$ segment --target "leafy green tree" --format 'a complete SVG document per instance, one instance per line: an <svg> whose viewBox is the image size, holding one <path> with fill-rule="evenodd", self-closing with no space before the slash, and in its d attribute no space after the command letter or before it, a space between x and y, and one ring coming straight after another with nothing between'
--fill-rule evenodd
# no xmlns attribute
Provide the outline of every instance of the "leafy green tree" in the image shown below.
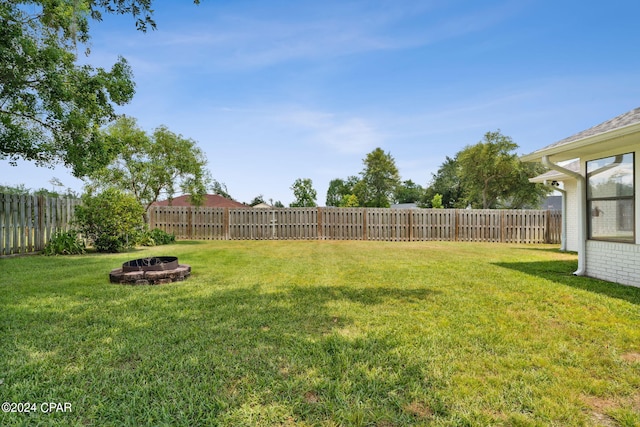
<svg viewBox="0 0 640 427"><path fill-rule="evenodd" d="M17 195L29 195L32 191L24 185L26 184L19 184L16 186L0 185L0 194Z"/></svg>
<svg viewBox="0 0 640 427"><path fill-rule="evenodd" d="M389 207L391 198L400 182L399 173L394 160L390 153L385 153L381 148L377 148L370 153L363 159L364 169L360 174L362 178L360 186L353 191L362 205L372 207Z"/></svg>
<svg viewBox="0 0 640 427"><path fill-rule="evenodd" d="M144 227L145 223L142 218L143 209L139 202L131 195L114 188L110 188L94 196L92 190L82 195L82 205L75 207L75 221L79 231L92 241L97 251L102 252L119 252L133 246L138 235Z"/></svg>
<svg viewBox="0 0 640 427"><path fill-rule="evenodd" d="M298 178L290 188L294 192L295 201L290 204L290 207L313 207L317 206L316 200L317 198L317 193L313 186L311 179L302 179Z"/></svg>
<svg viewBox="0 0 640 427"><path fill-rule="evenodd" d="M110 70L77 64L76 43L86 43L89 39L89 18L101 5L94 2L80 1L2 1L0 8L0 158L14 162L19 159L31 160L44 165L60 161L71 168L75 176L83 176L93 169L107 163L114 153L101 136L99 129L115 117L114 106L128 103L135 92L131 69L125 59L119 58Z"/></svg>
<svg viewBox="0 0 640 427"><path fill-rule="evenodd" d="M76 192L69 188L63 193L42 188L35 190L26 187L25 184L19 184L15 186L0 185L0 193L4 194L17 195L33 195L51 197L58 197L73 198L75 199L80 198Z"/></svg>
<svg viewBox="0 0 640 427"><path fill-rule="evenodd" d="M185 194L189 194L192 202L197 205L201 203L210 181L205 154L197 147L195 140L185 138L168 130L165 126L159 126L150 136L137 126L134 118L122 117L104 131L104 137L111 145L120 147L118 156L106 167L93 171L90 176L93 186L99 188L115 187L132 194L141 205L146 213L151 205L162 195L172 198L178 188Z"/></svg>
<svg viewBox="0 0 640 427"><path fill-rule="evenodd" d="M327 191L325 206L340 206L340 203L344 194L345 184L344 180L338 178L330 181Z"/></svg>
<svg viewBox="0 0 640 427"><path fill-rule="evenodd" d="M355 194L350 194L349 195L345 195L342 199L339 206L342 207L356 207L360 206L359 200Z"/></svg>
<svg viewBox="0 0 640 427"><path fill-rule="evenodd" d="M542 185L529 183L528 179L536 174L535 170L528 166L524 166L514 151L519 147L510 137L502 135L499 130L495 132L487 132L482 141L472 146L468 146L458 153L457 158L460 181L463 188L466 201L474 206L479 206L485 209L500 207L517 208L529 204L539 204L540 197L549 193Z"/></svg>
<svg viewBox="0 0 640 427"><path fill-rule="evenodd" d="M338 178L330 181L328 190L327 191L326 206L331 206L340 207L344 206L343 202L346 196L354 195L354 192L360 180L357 176L350 176L345 180Z"/></svg>
<svg viewBox="0 0 640 427"><path fill-rule="evenodd" d="M432 207L432 200L436 194L442 195L442 203L443 207L448 209L461 207L465 206L463 190L459 174L459 167L457 157L451 158L447 156L445 162L441 165L436 173L432 175L432 179L424 194L421 205L428 207Z"/></svg>
<svg viewBox="0 0 640 427"><path fill-rule="evenodd" d="M220 182L214 179L211 187L213 192L213 194L219 195L225 198L232 200L234 200L232 196L229 194L227 189L226 184Z"/></svg>
<svg viewBox="0 0 640 427"><path fill-rule="evenodd" d="M411 180L406 180L399 184L396 188L394 195L394 199L395 203L416 203L420 201L424 195L424 189L419 185L415 183Z"/></svg>
<svg viewBox="0 0 640 427"><path fill-rule="evenodd" d="M443 196L440 194L435 194L432 199L431 202L431 207L435 209L442 209L443 207Z"/></svg>
<svg viewBox="0 0 640 427"><path fill-rule="evenodd" d="M545 173L547 169L539 163L527 163L521 162L518 158L516 165L511 173L511 184L502 196L498 200L497 207L508 209L539 209L544 199L548 196L551 191L548 187L541 183L534 184L529 182L529 178Z"/></svg>
<svg viewBox="0 0 640 427"><path fill-rule="evenodd" d="M251 207L258 205L262 203L266 203L262 194L255 196L254 198L249 204L249 206L253 206Z"/></svg>
<svg viewBox="0 0 640 427"><path fill-rule="evenodd" d="M135 93L131 68L126 60L120 57L109 69L78 64L78 46L87 46L90 40L90 22L102 20L104 14L131 15L135 20L137 29L145 31L156 26L152 18L152 0L2 0L0 4L0 159L7 159L14 164L19 159L29 160L45 166L60 162L71 168L74 176L83 177L94 169L106 165L117 152L101 137L100 128L115 118L115 106L127 104ZM90 55L88 46L84 52Z"/></svg>

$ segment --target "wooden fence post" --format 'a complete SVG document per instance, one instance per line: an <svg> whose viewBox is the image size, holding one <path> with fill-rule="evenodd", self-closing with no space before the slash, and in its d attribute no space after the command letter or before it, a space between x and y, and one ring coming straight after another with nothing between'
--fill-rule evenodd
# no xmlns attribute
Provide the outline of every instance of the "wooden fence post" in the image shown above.
<svg viewBox="0 0 640 427"><path fill-rule="evenodd" d="M455 209L454 212L454 219L453 223L454 231L454 237L453 241L458 241L458 222L459 224L458 215L458 209Z"/></svg>
<svg viewBox="0 0 640 427"><path fill-rule="evenodd" d="M323 222L323 210L320 206L316 208L317 212L317 234L316 238L320 240L320 239L324 240Z"/></svg>
<svg viewBox="0 0 640 427"><path fill-rule="evenodd" d="M410 209L408 213L408 228L409 226L408 235L408 241L412 241L413 239L414 232L413 231L413 222L414 210L412 209Z"/></svg>
<svg viewBox="0 0 640 427"><path fill-rule="evenodd" d="M225 207L223 213L223 231L225 240L230 240L230 216L229 207Z"/></svg>
<svg viewBox="0 0 640 427"><path fill-rule="evenodd" d="M193 239L193 207L189 206L186 211L187 217L187 236L189 240Z"/></svg>
<svg viewBox="0 0 640 427"><path fill-rule="evenodd" d="M551 214L549 210L544 211L545 221L545 229L544 242L546 243L550 243L550 225L551 223L550 218Z"/></svg>
<svg viewBox="0 0 640 427"><path fill-rule="evenodd" d="M368 233L367 226L368 228L367 213L367 209L365 208L361 208L363 209L362 213L363 217L363 240L368 240Z"/></svg>

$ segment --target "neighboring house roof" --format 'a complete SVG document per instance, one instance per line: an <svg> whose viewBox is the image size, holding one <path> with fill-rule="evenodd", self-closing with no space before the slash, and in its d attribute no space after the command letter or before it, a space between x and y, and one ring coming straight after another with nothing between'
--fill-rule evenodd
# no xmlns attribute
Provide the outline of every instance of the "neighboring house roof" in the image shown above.
<svg viewBox="0 0 640 427"><path fill-rule="evenodd" d="M262 209L270 209L273 207L265 203L260 203L258 204L253 206L253 208Z"/></svg>
<svg viewBox="0 0 640 427"><path fill-rule="evenodd" d="M415 203L400 203L398 204L392 204L390 207L390 208L395 209L415 209L417 208L417 204Z"/></svg>
<svg viewBox="0 0 640 427"><path fill-rule="evenodd" d="M638 132L640 132L640 107L628 112L564 139L556 142L548 146L521 157L522 161L538 161L544 156L548 156L554 162L587 156L603 151L610 147L624 150L624 147L638 142Z"/></svg>
<svg viewBox="0 0 640 427"><path fill-rule="evenodd" d="M201 207L230 208L247 208L248 206L239 202L217 195L205 194L203 200ZM183 195L170 200L172 201L166 200L154 202L152 206L174 206L179 207L192 206L189 195Z"/></svg>
<svg viewBox="0 0 640 427"><path fill-rule="evenodd" d="M529 182L536 183L541 183L553 181L563 181L571 179L575 181L575 178L563 173L553 170L551 170L545 173L529 179ZM566 169L576 172L580 172L580 160L576 160L561 166Z"/></svg>

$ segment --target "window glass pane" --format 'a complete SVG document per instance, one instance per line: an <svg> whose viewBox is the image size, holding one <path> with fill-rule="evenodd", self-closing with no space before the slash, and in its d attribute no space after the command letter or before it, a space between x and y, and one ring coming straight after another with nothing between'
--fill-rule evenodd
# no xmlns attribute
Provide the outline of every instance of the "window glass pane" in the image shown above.
<svg viewBox="0 0 640 427"><path fill-rule="evenodd" d="M634 164L633 153L625 154L587 162L588 190L588 196L590 199L595 198L603 198L633 196L634 192L633 173Z"/></svg>
<svg viewBox="0 0 640 427"><path fill-rule="evenodd" d="M623 199L621 200L593 201L589 203L590 223L590 238L619 241L634 242L634 212L633 199Z"/></svg>

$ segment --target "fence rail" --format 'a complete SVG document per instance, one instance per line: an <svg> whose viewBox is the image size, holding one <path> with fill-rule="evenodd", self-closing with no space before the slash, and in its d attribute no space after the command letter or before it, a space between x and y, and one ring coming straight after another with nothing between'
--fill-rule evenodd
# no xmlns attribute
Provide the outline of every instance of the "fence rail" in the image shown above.
<svg viewBox="0 0 640 427"><path fill-rule="evenodd" d="M53 234L60 230L67 230L73 216L74 209L79 201L72 199L35 196L0 194L0 256L36 252L42 250Z"/></svg>
<svg viewBox="0 0 640 427"><path fill-rule="evenodd" d="M561 215L560 211L536 210L477 210L431 209L333 208L297 208L275 209L230 208L209 208L154 206L149 211L149 224L151 228L158 228L175 235L179 239L210 240L288 240L301 239L403 241L424 241L433 240L520 243L559 243L561 234Z"/></svg>

